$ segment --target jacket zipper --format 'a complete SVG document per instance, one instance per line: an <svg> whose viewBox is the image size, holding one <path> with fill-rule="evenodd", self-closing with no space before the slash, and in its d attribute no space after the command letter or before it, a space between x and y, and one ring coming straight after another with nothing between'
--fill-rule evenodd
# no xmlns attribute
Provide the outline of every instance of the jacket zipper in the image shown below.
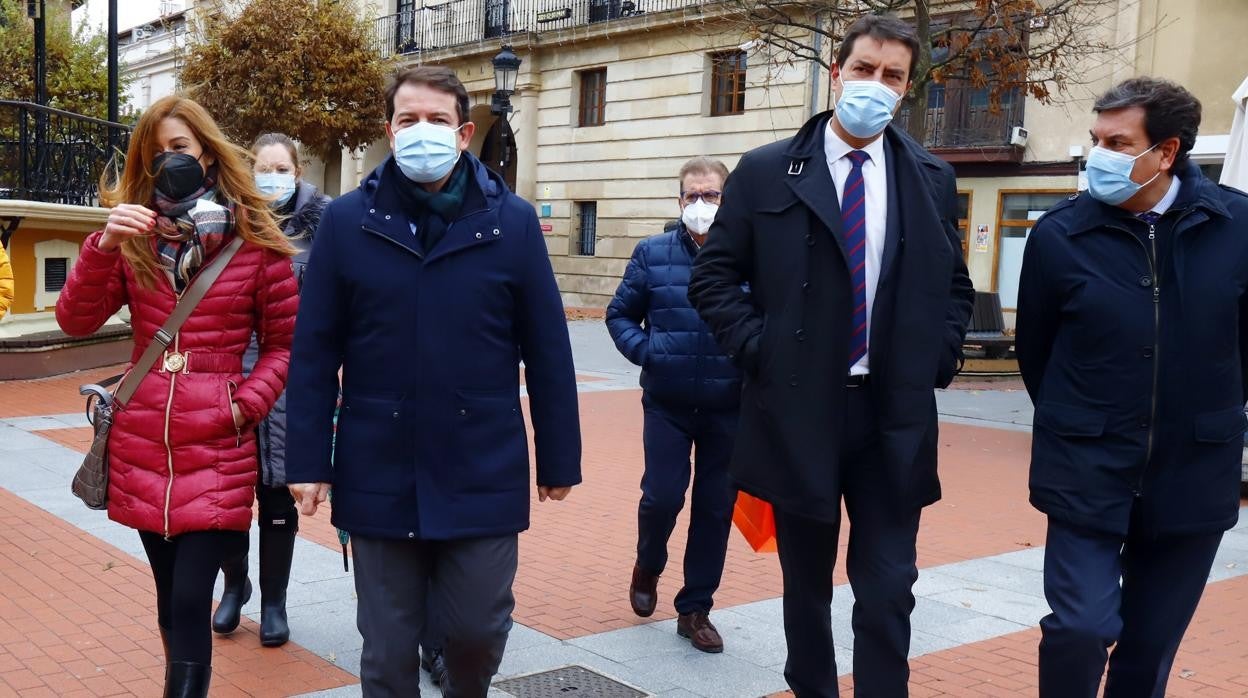
<svg viewBox="0 0 1248 698"><path fill-rule="evenodd" d="M1140 241L1139 246L1144 247L1144 256L1148 257L1148 269L1153 275L1153 382L1152 399L1149 403L1148 420L1148 442L1144 452L1144 465L1140 469L1133 496L1142 497L1144 492L1144 479L1153 460L1153 443L1156 439L1157 431L1157 387L1161 381L1162 361L1162 317L1161 282L1157 268L1157 224L1148 224L1148 245L1152 247L1152 256L1148 252L1148 248ZM1178 245L1178 225L1187 215L1187 211L1183 211L1174 222L1171 232L1171 258ZM1139 238L1132 233L1131 237L1139 242Z"/></svg>
<svg viewBox="0 0 1248 698"><path fill-rule="evenodd" d="M1156 263L1157 257L1156 229L1154 223L1149 223L1149 239L1152 253L1149 259L1153 291L1152 295L1154 318L1153 367L1149 425L1145 459L1134 492L1136 497L1142 496L1144 479L1150 464L1154 447L1157 416L1160 361L1160 281Z"/></svg>
<svg viewBox="0 0 1248 698"><path fill-rule="evenodd" d="M171 496L174 479L174 467L171 444L169 439L172 401L176 384L177 372L169 372L170 379L169 388L165 411L165 419L163 431L163 438L166 449L168 474L163 513L164 535L166 540L170 540L170 508ZM174 336L174 351L179 352L180 336Z"/></svg>

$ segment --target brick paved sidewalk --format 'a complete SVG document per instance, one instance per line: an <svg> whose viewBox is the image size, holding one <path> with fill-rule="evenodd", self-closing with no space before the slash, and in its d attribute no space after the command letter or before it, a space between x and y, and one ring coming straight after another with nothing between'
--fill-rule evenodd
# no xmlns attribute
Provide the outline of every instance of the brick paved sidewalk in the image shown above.
<svg viewBox="0 0 1248 698"><path fill-rule="evenodd" d="M687 516L682 515L670 548L672 566L662 579L659 614L645 621L632 615L624 598L635 547L636 506L642 459L640 392L611 385L582 388L580 412L585 445L585 482L565 503L533 503L533 529L521 537L521 566L516 585L518 622L545 635L532 650L519 641L510 648L504 672L543 666L543 651L556 658L586 656L618 640L655 644L654 662L669 666L672 674L747 671L750 664L692 653L671 635L671 600L677 590ZM147 566L140 560L0 488L0 522L7 532L0 539L0 695L155 695L164 669L154 621L154 596ZM987 557L1032 550L1043 544L1043 518L1026 504L1027 432L966 419L942 425L942 475L946 499L924 511L919 547L921 568L964 563L973 565ZM1211 584L1176 664L1172 696L1248 696L1248 576ZM349 696L358 681L332 653L319 656L294 644L278 650L260 649L250 620L233 637L216 639L213 695L292 695L337 687ZM934 651L914 660L913 696L1034 696L1036 629ZM755 641L759 651L782 662L783 648L773 614L780 588L775 556L753 554L734 531L718 605L727 642L738 650ZM0 419L77 414L83 405L76 386L116 373L113 368L36 381L0 383ZM40 428L35 434L49 442L82 451L91 437L87 428ZM337 541L324 513L303 523L300 536L336 553ZM674 680L654 690L665 697L728 695L683 688ZM1017 399L990 384L992 401ZM0 459L0 475L26 466ZM334 628L354 634L350 617Z"/></svg>

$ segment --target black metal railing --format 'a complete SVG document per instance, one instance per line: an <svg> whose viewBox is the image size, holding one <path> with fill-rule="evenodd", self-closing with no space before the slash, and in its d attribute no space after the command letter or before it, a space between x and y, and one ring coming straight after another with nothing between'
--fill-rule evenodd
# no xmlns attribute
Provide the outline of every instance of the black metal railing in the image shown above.
<svg viewBox="0 0 1248 698"><path fill-rule="evenodd" d="M373 42L374 48L385 57L450 47L521 33L551 31L652 14L705 4L708 0L447 0L381 17L376 21Z"/></svg>
<svg viewBox="0 0 1248 698"><path fill-rule="evenodd" d="M990 107L986 89L957 88L933 85L929 93L929 102L926 115L923 143L928 148L968 148L999 147L1008 146L1013 128L1023 125L1025 98L1021 91L1011 92L1003 96L997 110ZM908 123L910 107L903 107L895 122L903 125Z"/></svg>
<svg viewBox="0 0 1248 698"><path fill-rule="evenodd" d="M98 186L101 175L116 152L120 161L129 143L130 126L26 102L0 100L0 199L14 199L89 206L98 204Z"/></svg>

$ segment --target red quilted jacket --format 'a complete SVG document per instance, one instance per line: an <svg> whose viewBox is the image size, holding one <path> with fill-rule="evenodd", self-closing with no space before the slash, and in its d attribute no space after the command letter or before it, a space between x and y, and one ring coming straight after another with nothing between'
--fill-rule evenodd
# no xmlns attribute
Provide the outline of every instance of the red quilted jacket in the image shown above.
<svg viewBox="0 0 1248 698"><path fill-rule="evenodd" d="M109 440L109 517L123 525L172 537L185 532L217 529L246 531L249 527L258 465L254 427L270 410L285 384L298 300L290 259L250 243L243 245L183 325L169 349L185 355L185 369L169 372L161 358L143 379L130 401L116 412ZM99 231L88 238L57 302L56 317L63 331L73 336L93 333L124 304L129 304L135 341L131 362L136 361L175 307L176 295L166 275L161 275L153 289L141 288L120 253L99 250ZM260 359L246 380L242 375L242 357L254 331L259 339ZM240 430L234 427L230 402L236 402L247 421Z"/></svg>

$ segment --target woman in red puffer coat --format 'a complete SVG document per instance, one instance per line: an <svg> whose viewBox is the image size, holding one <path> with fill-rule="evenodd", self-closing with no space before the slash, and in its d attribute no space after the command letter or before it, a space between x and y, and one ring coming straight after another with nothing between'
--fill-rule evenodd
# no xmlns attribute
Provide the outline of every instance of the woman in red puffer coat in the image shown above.
<svg viewBox="0 0 1248 698"><path fill-rule="evenodd" d="M295 252L270 215L267 199L256 189L246 153L229 143L204 109L193 101L175 96L161 99L145 111L132 134L125 167L116 186L101 195L112 206L105 229L88 237L57 303L56 315L61 328L70 335L92 334L125 304L130 310L135 342L131 362L137 360L203 265L237 235L246 241L182 326L163 358L144 376L130 401L116 410L109 443L109 518L138 530L156 579L158 620L166 646L166 696L207 696L211 659L210 617L214 579L222 561L246 549L256 477L255 429L284 388L297 306L297 290L289 257ZM241 362L254 330L261 353L253 371L244 380Z"/></svg>

